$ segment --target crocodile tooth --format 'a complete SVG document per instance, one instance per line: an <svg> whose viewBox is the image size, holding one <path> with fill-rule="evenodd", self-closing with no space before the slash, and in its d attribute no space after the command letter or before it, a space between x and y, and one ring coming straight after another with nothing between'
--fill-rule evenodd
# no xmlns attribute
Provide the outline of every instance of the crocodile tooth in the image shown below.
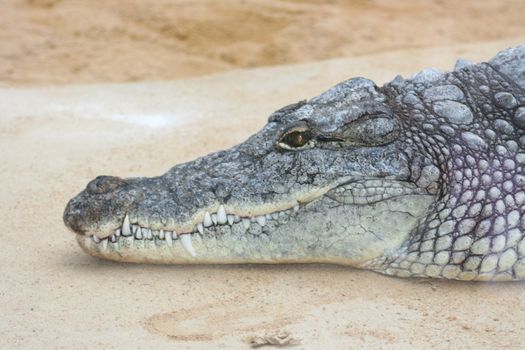
<svg viewBox="0 0 525 350"><path fill-rule="evenodd" d="M272 220L272 218L271 214L266 214L265 216L267 220Z"/></svg>
<svg viewBox="0 0 525 350"><path fill-rule="evenodd" d="M214 213L212 214L211 215L211 219L214 225L217 225L217 215L218 214Z"/></svg>
<svg viewBox="0 0 525 350"><path fill-rule="evenodd" d="M100 243L101 240L96 236L94 234L92 237L95 243Z"/></svg>
<svg viewBox="0 0 525 350"><path fill-rule="evenodd" d="M117 239L115 235L111 235L109 238L109 240L113 243L114 243L118 240Z"/></svg>
<svg viewBox="0 0 525 350"><path fill-rule="evenodd" d="M145 234L146 239L151 240L153 238L152 231L151 229L147 229L146 232L146 236Z"/></svg>
<svg viewBox="0 0 525 350"><path fill-rule="evenodd" d="M159 231L157 230L153 230L152 233L153 237L158 237Z"/></svg>
<svg viewBox="0 0 525 350"><path fill-rule="evenodd" d="M299 205L295 205L293 208L293 209L296 213L299 209Z"/></svg>
<svg viewBox="0 0 525 350"><path fill-rule="evenodd" d="M247 229L249 228L251 223L249 219L244 219L243 217L242 221L244 228Z"/></svg>
<svg viewBox="0 0 525 350"><path fill-rule="evenodd" d="M191 256L196 257L196 254L192 245L192 239L190 234L185 234L180 236L180 240L183 247Z"/></svg>
<svg viewBox="0 0 525 350"><path fill-rule="evenodd" d="M127 213L126 215L123 222L122 229L122 234L127 237L131 235L131 231L129 217Z"/></svg>
<svg viewBox="0 0 525 350"><path fill-rule="evenodd" d="M272 219L273 219L277 220L279 217L279 213L277 212L271 214Z"/></svg>
<svg viewBox="0 0 525 350"><path fill-rule="evenodd" d="M235 215L234 216L234 222L237 223L241 221L241 218L239 216Z"/></svg>
<svg viewBox="0 0 525 350"><path fill-rule="evenodd" d="M200 222L197 226L198 231L201 235L203 234L203 230L204 230L203 226Z"/></svg>
<svg viewBox="0 0 525 350"><path fill-rule="evenodd" d="M106 238L102 240L101 239L102 249L107 249L108 241L108 239Z"/></svg>
<svg viewBox="0 0 525 350"><path fill-rule="evenodd" d="M225 224L227 221L227 215L224 207L221 203L217 212L217 223L221 224Z"/></svg>
<svg viewBox="0 0 525 350"><path fill-rule="evenodd" d="M165 239L167 243L170 247L173 245L173 241L171 232L170 231L166 231L165 234Z"/></svg>
<svg viewBox="0 0 525 350"><path fill-rule="evenodd" d="M234 216L232 215L228 215L227 218L228 223L230 226L233 225L234 221Z"/></svg>
<svg viewBox="0 0 525 350"><path fill-rule="evenodd" d="M114 235L115 237L119 237L121 235L121 231L120 229L116 229Z"/></svg>
<svg viewBox="0 0 525 350"><path fill-rule="evenodd" d="M134 236L137 231L139 226L137 225L132 225L132 233Z"/></svg>
<svg viewBox="0 0 525 350"><path fill-rule="evenodd" d="M158 234L159 239L164 240L165 238L165 233L163 229L162 228L159 232L159 236Z"/></svg>
<svg viewBox="0 0 525 350"><path fill-rule="evenodd" d="M257 223L261 226L264 226L266 224L266 220L265 216L257 216L256 219Z"/></svg>
<svg viewBox="0 0 525 350"><path fill-rule="evenodd" d="M209 212L206 212L204 218L203 223L204 227L208 227L213 225L213 223Z"/></svg>
<svg viewBox="0 0 525 350"><path fill-rule="evenodd" d="M137 228L137 232L135 234L135 238L137 239L141 239L143 238L142 229L140 226Z"/></svg>

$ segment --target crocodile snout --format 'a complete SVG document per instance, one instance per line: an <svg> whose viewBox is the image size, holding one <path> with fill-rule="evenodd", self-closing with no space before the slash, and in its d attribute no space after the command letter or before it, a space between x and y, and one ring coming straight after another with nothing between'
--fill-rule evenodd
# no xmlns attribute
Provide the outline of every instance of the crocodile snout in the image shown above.
<svg viewBox="0 0 525 350"><path fill-rule="evenodd" d="M107 176L99 176L89 182L85 189L68 202L63 214L63 221L68 228L74 232L79 234L90 235L97 231L98 236L102 234L100 228L103 226L119 226L119 222L125 215L126 211L136 198L136 192L125 191L129 187L129 183L119 177Z"/></svg>

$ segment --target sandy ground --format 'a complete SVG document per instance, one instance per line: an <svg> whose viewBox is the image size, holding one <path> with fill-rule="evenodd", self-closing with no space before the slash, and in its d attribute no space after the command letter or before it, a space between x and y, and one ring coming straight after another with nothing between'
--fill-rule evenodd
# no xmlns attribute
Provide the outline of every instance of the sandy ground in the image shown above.
<svg viewBox="0 0 525 350"><path fill-rule="evenodd" d="M525 31L525 0L442 0L430 1L408 0L333 0L329 1L301 0L80 0L2 0L0 6L0 81L18 85L141 81L148 80L169 80L240 68L303 62L347 56L348 57L401 48L429 47L503 39L522 35Z"/></svg>
<svg viewBox="0 0 525 350"><path fill-rule="evenodd" d="M395 279L370 272L335 266L313 265L266 266L155 266L110 263L84 255L62 223L62 211L68 199L79 191L96 175L111 174L125 177L160 174L176 163L240 142L264 124L268 114L281 106L318 93L345 78L361 74L382 83L401 72L406 76L426 66L452 68L455 58L487 59L500 49L525 42L523 37L519 39L428 49L406 49L353 58L283 67L253 69L171 82L30 88L0 88L0 211L2 226L0 233L0 349L246 349L249 337L286 331L302 343L296 349L348 349L371 348L398 349L501 348L516 349L525 347L525 289L522 283L487 284Z"/></svg>

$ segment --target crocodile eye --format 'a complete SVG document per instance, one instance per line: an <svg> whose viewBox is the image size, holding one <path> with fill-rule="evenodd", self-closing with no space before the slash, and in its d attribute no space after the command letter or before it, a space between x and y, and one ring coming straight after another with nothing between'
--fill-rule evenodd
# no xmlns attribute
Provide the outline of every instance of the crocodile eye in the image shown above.
<svg viewBox="0 0 525 350"><path fill-rule="evenodd" d="M286 149L294 149L301 148L307 144L312 138L312 134L310 130L303 129L289 131L289 132L283 135L279 141L279 145Z"/></svg>

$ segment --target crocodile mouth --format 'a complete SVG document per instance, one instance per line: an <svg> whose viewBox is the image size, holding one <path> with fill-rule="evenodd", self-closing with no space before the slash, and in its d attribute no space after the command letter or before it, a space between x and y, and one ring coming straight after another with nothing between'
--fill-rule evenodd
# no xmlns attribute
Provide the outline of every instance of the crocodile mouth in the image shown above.
<svg viewBox="0 0 525 350"><path fill-rule="evenodd" d="M139 247L138 243L148 241L158 246L173 247L178 241L187 254L193 257L197 257L193 244L194 240L198 242L205 238L214 238L222 234L225 228L231 228L238 225L242 227L247 232L261 232L265 226L289 220L292 218L294 213L300 210L299 203L290 209L278 211L268 214L249 217L241 217L237 215L227 213L225 207L221 204L216 212L211 213L206 210L203 221L194 226L194 230L190 232L182 232L178 234L176 230L162 229L155 229L140 226L138 222L131 223L128 215L126 214L121 227L115 230L113 234L105 238L99 238L95 235L90 236L80 235L77 238L84 248L88 242L91 247L96 247L97 250L103 251L108 249L113 250L117 250L120 248L128 248Z"/></svg>
<svg viewBox="0 0 525 350"><path fill-rule="evenodd" d="M315 195L310 193L308 200L293 201L293 205L275 205L272 212L267 204L263 209L268 213L257 215L238 215L241 211L228 210L229 206L221 204L214 210L206 211L197 215L199 219L192 222L192 230L176 229L142 224L131 215L125 214L120 226L110 235L100 239L97 235L77 235L77 241L86 252L95 256L118 261L161 263L191 263L284 262L280 259L262 259L255 247L261 244L272 244L272 239L279 230L288 227L288 233L295 230L292 226L307 220L310 211L318 214L318 202L323 202L324 211L339 206L373 206L379 203L406 196L426 194L414 184L405 181L380 179L374 178L348 181L335 187L316 191ZM246 253L250 246L254 247L252 253ZM188 223L179 227L189 227ZM258 211L252 208L251 212Z"/></svg>

